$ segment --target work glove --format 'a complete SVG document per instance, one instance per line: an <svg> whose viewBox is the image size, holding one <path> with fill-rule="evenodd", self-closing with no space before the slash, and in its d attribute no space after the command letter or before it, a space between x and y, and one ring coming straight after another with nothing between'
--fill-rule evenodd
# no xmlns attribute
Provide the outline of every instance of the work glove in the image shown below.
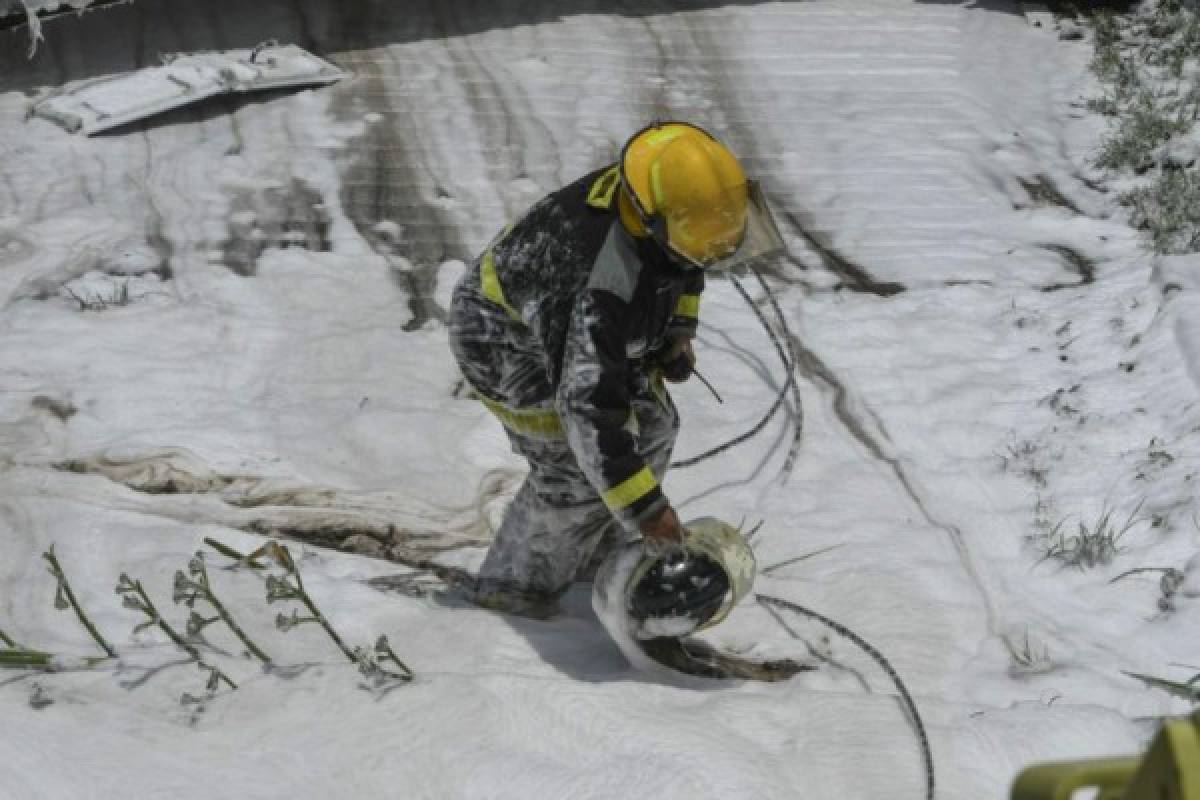
<svg viewBox="0 0 1200 800"><path fill-rule="evenodd" d="M668 505L660 513L640 523L639 527L647 554L669 558L683 554L684 529L674 509Z"/></svg>
<svg viewBox="0 0 1200 800"><path fill-rule="evenodd" d="M664 350L658 359L659 367L665 380L672 383L679 383L685 381L692 375L696 360L690 337L680 337L673 340L670 346Z"/></svg>

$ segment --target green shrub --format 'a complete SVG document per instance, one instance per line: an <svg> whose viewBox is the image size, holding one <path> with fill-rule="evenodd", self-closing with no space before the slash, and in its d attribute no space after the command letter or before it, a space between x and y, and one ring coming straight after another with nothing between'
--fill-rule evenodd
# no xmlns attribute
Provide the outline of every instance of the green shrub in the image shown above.
<svg viewBox="0 0 1200 800"><path fill-rule="evenodd" d="M1144 170L1153 164L1153 151L1179 133L1186 132L1191 126L1191 122L1171 113L1149 90L1141 89L1132 103L1119 114L1116 131L1105 140L1095 163L1102 168L1117 169L1128 167L1135 170Z"/></svg>
<svg viewBox="0 0 1200 800"><path fill-rule="evenodd" d="M1131 220L1135 226L1150 232L1154 248L1157 252L1181 254L1200 250L1200 180L1195 169L1173 169L1164 171L1150 185L1133 189L1120 197L1121 203L1131 209Z"/></svg>

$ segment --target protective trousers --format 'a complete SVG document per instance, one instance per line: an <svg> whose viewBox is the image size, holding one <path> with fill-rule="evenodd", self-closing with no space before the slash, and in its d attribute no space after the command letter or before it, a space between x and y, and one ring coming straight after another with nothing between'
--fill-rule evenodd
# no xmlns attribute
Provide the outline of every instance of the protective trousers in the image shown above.
<svg viewBox="0 0 1200 800"><path fill-rule="evenodd" d="M556 598L574 579L591 577L605 556L630 535L614 517L581 471L565 439L536 439L507 431L514 450L527 459L530 472L508 508L480 571L480 592L496 589L517 589ZM665 473L678 428L678 415L665 391L662 399L650 388L635 396L634 404L639 450L657 477Z"/></svg>
<svg viewBox="0 0 1200 800"><path fill-rule="evenodd" d="M577 578L589 578L610 550L631 535L608 509L596 489L583 474L567 441L560 433L516 431L510 420L504 426L513 449L528 461L529 473L507 510L481 568L477 593L483 604L510 607L501 597L513 594L553 601ZM526 332L480 295L469 279L457 288L451 307L449 341L465 377L495 412L498 405L520 412L533 409L553 414L553 393L545 368L545 357ZM666 471L679 427L678 413L659 377L631 361L628 385L631 413L628 424L635 432L638 452L660 480Z"/></svg>

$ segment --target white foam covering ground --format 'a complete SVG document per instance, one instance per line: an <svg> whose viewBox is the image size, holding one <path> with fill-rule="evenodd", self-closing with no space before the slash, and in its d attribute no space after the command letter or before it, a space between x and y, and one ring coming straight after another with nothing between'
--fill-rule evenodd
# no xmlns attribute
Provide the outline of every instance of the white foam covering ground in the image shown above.
<svg viewBox="0 0 1200 800"><path fill-rule="evenodd" d="M438 314L409 298L417 286L442 305L465 262L530 201L613 157L625 136L655 116L700 121L729 142L769 193L793 256L771 279L795 339L805 429L793 469L784 471L794 427L780 416L757 438L699 466L669 474L665 489L684 515L759 522L757 588L840 620L884 652L909 687L926 720L943 798L1002 798L1018 768L1033 761L1132 752L1145 745L1158 718L1188 705L1127 678L1122 670L1189 678L1200 617L1196 475L1200 469L1200 260L1150 257L1088 164L1104 123L1083 111L1090 46L1029 25L1015 4L845 0L646 7L615 14L586 4L436 4L403 13L371 3L195 3L161 0L53 22L32 61L21 31L0 35L0 629L26 645L78 658L95 649L71 615L57 613L40 553L53 543L80 600L123 655L120 667L42 675L0 674L0 797L853 798L920 796L921 754L889 681L863 652L817 625L745 603L705 638L749 655L811 660L819 668L782 684L703 683L633 668L601 628L584 585L568 596L564 616L540 623L378 591L363 581L404 571L388 562L308 547L300 564L307 588L351 644L386 634L418 679L379 698L314 626L278 633L258 575L212 570L221 596L263 648L297 675L263 674L221 630L209 655L241 685L196 709L179 705L204 679L158 631L129 632L141 619L112 593L121 571L137 578L178 625L187 613L170 602L172 576L208 535L250 550L264 528L416 532L446 559L472 567L519 468L495 420L462 393ZM334 87L179 112L153 124L85 140L25 114L32 95L70 81L156 63L157 53L246 47L271 38L297 42L355 75ZM728 281L713 281L705 293L697 355L725 404L692 382L675 391L684 421L677 456L686 457L740 434L764 413L784 378L769 339ZM1025 538L1058 522L1093 524L1105 510L1136 519L1111 565L1063 570ZM1157 573L1110 580L1140 566L1180 568L1186 583L1162 612Z"/></svg>
<svg viewBox="0 0 1200 800"><path fill-rule="evenodd" d="M644 550L637 542L627 544L605 561L596 575L593 583L591 604L597 618L614 643L631 665L646 673L662 673L663 668L647 656L639 646L637 626L627 612L627 598L625 591L636 568L645 556ZM658 635L670 635L664 631ZM682 633L692 633L690 629Z"/></svg>

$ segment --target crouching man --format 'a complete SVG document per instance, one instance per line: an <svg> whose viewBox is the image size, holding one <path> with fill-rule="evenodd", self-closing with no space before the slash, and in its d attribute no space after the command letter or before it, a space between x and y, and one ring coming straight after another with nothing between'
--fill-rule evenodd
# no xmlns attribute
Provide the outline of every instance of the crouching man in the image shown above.
<svg viewBox="0 0 1200 800"><path fill-rule="evenodd" d="M641 535L650 550L663 553L679 546L685 532L661 486L679 427L679 415L662 381L687 380L695 361L692 345L705 270L723 269L759 255L755 232L764 229L765 204L731 152L711 135L687 123L667 123L649 126L629 139L617 164L600 169L545 197L493 241L455 288L450 311L450 346L476 397L501 421L513 447L530 463L528 476L506 512L472 590L476 604L538 618L553 615L562 592L577 578L589 576L609 551L632 535Z"/></svg>

